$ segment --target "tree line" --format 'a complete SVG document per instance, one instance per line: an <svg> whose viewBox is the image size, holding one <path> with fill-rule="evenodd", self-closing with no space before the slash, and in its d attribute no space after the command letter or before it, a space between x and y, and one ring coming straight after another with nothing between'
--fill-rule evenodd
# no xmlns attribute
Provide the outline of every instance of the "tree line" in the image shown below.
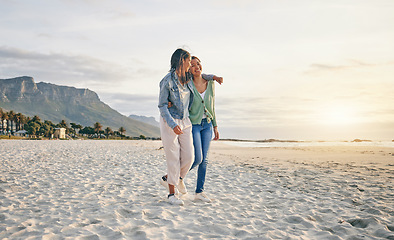
<svg viewBox="0 0 394 240"><path fill-rule="evenodd" d="M17 132L21 130L25 130L30 137L44 137L51 138L55 132L56 128L66 128L66 134L73 137L82 136L80 135L86 136L89 138L101 138L103 137L108 138L111 136L125 138L126 129L124 127L120 127L117 131L113 131L110 127L103 129L103 126L97 121L92 127L88 126L83 126L79 124L74 123L70 123L69 127L65 120L63 120L56 124L48 120L42 122L39 116L36 115L32 117L26 116L20 113L16 113L12 110L7 112L0 108L0 118L1 122L0 127L0 131L2 134L13 135ZM142 134L139 138L145 138Z"/></svg>

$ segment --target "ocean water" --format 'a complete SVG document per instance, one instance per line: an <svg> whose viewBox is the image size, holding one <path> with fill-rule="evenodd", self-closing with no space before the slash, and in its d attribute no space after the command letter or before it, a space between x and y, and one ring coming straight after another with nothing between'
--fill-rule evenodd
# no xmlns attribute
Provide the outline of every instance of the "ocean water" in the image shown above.
<svg viewBox="0 0 394 240"><path fill-rule="evenodd" d="M334 141L310 141L288 142L268 142L238 141L222 141L223 143L234 146L243 147L260 147L264 148L275 147L300 147L323 146L368 146L383 147L387 147L394 148L394 142L390 141L382 141L360 142L356 142Z"/></svg>

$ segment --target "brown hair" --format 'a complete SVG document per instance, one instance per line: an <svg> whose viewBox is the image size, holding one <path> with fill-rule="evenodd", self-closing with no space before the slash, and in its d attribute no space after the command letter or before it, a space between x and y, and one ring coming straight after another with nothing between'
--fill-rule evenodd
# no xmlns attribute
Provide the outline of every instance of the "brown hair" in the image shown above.
<svg viewBox="0 0 394 240"><path fill-rule="evenodd" d="M188 58L191 56L189 52L183 49L179 48L172 54L171 61L171 67L170 71L179 71L180 75L181 73L180 79L179 79L181 83L185 83L189 81L190 80L189 73L184 70L183 67L183 62Z"/></svg>
<svg viewBox="0 0 394 240"><path fill-rule="evenodd" d="M194 56L193 56L191 57L192 61L193 59L197 59L200 63L201 61L198 57Z"/></svg>

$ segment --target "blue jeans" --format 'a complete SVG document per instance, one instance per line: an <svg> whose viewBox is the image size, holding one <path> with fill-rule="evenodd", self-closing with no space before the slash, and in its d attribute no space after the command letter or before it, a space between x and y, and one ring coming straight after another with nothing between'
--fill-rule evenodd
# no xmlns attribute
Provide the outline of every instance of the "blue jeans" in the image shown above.
<svg viewBox="0 0 394 240"><path fill-rule="evenodd" d="M195 159L193 164L190 169L190 170L198 166L197 184L196 189L196 193L200 193L204 191L204 187L207 165L207 156L211 140L212 140L212 122L208 123L206 119L203 119L201 124L193 124L192 128L193 142L194 147L195 151Z"/></svg>

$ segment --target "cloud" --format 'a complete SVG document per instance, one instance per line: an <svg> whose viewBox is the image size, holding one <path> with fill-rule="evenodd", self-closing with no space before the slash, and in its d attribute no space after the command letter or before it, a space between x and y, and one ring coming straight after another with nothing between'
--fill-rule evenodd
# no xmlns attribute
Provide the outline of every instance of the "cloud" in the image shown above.
<svg viewBox="0 0 394 240"><path fill-rule="evenodd" d="M98 93L103 102L107 103L116 110L124 114L134 114L150 116L158 116L157 103L158 96L148 95L155 91L146 91L158 86L157 79L153 78L154 87L149 79L156 75L162 76L162 71L148 67L141 61L131 59L131 66L124 67L107 61L87 56L78 56L55 53L45 54L16 48L0 47L0 48L0 78L10 78L20 76L31 76L38 82L48 82L60 85L73 86L79 88L88 88ZM129 94L119 93L123 91L138 92L148 94Z"/></svg>
<svg viewBox="0 0 394 240"><path fill-rule="evenodd" d="M68 55L56 53L45 54L14 48L0 47L0 73L3 77L14 77L24 75L31 76L41 81L49 82L57 84L79 86L77 87L101 88L105 86L117 84L123 81L130 80L130 71L134 70L107 61L87 56ZM136 69L139 71L148 71Z"/></svg>
<svg viewBox="0 0 394 240"><path fill-rule="evenodd" d="M305 72L307 74L322 72L333 71L340 71L344 70L362 68L371 67L382 66L391 65L393 64L392 60L391 62L383 63L367 63L363 61L354 59L349 59L351 60L347 60L348 64L342 65L334 65L318 63L314 63L309 66L310 69Z"/></svg>
<svg viewBox="0 0 394 240"><path fill-rule="evenodd" d="M317 71L315 70L331 70L329 71L336 70L340 70L349 68L349 66L332 65L320 64L311 64L310 66L313 70Z"/></svg>
<svg viewBox="0 0 394 240"><path fill-rule="evenodd" d="M76 0L62 0L66 5L70 5L69 11L72 13L76 7L84 9L84 13L89 12L89 17L94 17L96 21L99 19L103 19L111 21L122 20L129 20L136 17L136 13L132 11L128 10L130 3L117 1L115 5L114 2L110 2L102 0L82 0L84 1ZM107 25L106 21L103 21L102 24Z"/></svg>

